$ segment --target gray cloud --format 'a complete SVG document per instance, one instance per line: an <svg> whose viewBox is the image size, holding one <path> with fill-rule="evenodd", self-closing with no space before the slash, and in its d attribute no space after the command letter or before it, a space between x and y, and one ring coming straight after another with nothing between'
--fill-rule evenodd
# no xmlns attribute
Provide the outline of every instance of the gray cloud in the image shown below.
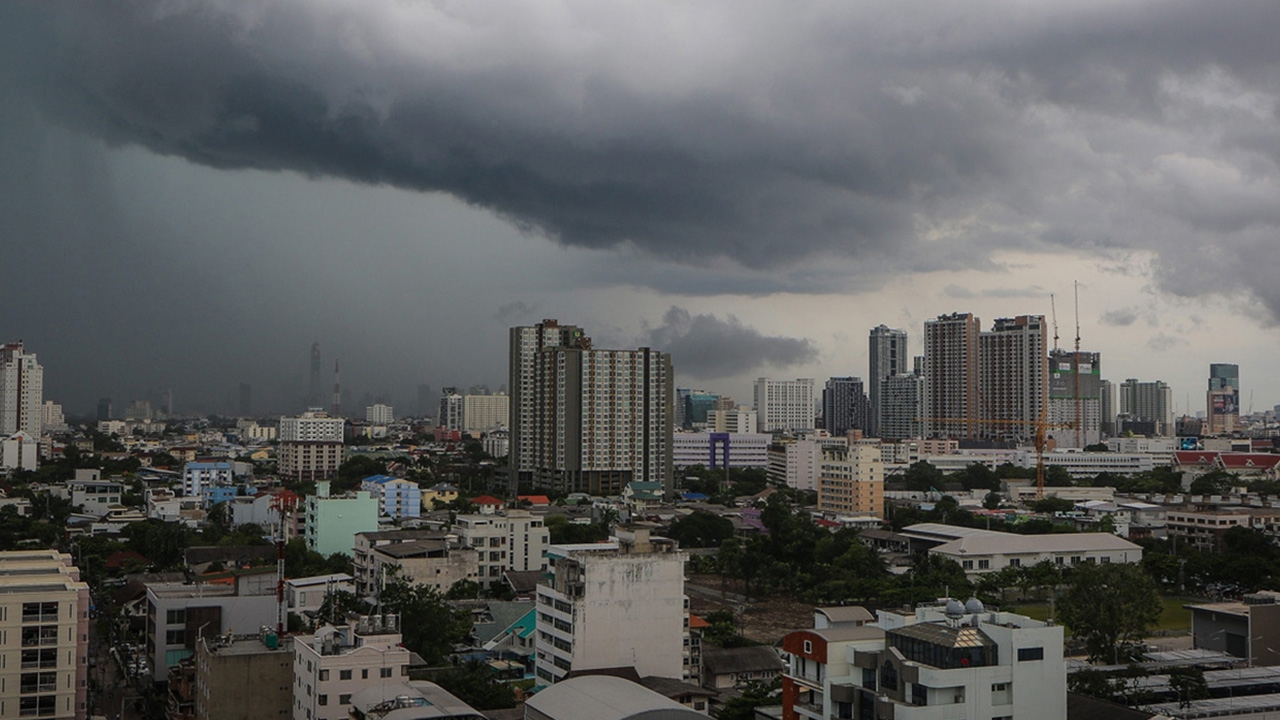
<svg viewBox="0 0 1280 720"><path fill-rule="evenodd" d="M1146 346L1151 350L1158 353L1164 353L1186 344L1184 339L1165 333L1159 333L1148 339Z"/></svg>
<svg viewBox="0 0 1280 720"><path fill-rule="evenodd" d="M1045 298L1050 294L1039 286L1033 286L1022 288L999 287L974 290L961 286L952 284L945 287L942 292L944 296L956 299L995 298L1019 299L1024 298Z"/></svg>
<svg viewBox="0 0 1280 720"><path fill-rule="evenodd" d="M1137 320L1138 316L1137 311L1133 308L1118 308L1118 309L1106 312L1101 315L1099 319L1102 324L1117 327L1125 327L1131 325Z"/></svg>
<svg viewBox="0 0 1280 720"><path fill-rule="evenodd" d="M536 308L522 301L514 301L500 306L493 316L495 320L507 324L519 323L526 320L532 316Z"/></svg>
<svg viewBox="0 0 1280 720"><path fill-rule="evenodd" d="M1228 10L1193 2L1024 7L993 0L975 5L833 6L802 15L785 3L727 3L655 9L648 3L534 5L515 10L486 3L290 2L260 5L211 1L196 3L5 3L0 11L8 94L36 103L48 116L113 143L132 144L214 167L277 170L454 195L567 245L609 248L625 246L682 263L708 264L722 257L748 268L797 272L806 257L856 257L850 272L865 280L905 271L991 267L990 254L999 248L1154 249L1161 253L1156 279L1167 289L1191 294L1250 290L1275 313L1280 302L1267 273L1239 258L1270 241L1279 222L1280 130L1274 121L1280 58L1267 30L1280 24L1280 5L1262 0L1233 3ZM1191 259L1208 238L1227 252L1217 264ZM778 287L805 287L798 277Z"/></svg>
<svg viewBox="0 0 1280 720"><path fill-rule="evenodd" d="M816 347L810 340L778 336L768 336L730 316L723 320L709 314L692 314L684 308L673 306L664 314L661 325L646 328L638 344L670 352L677 376L698 379L722 378L755 371L765 367L782 369L814 361L818 355Z"/></svg>

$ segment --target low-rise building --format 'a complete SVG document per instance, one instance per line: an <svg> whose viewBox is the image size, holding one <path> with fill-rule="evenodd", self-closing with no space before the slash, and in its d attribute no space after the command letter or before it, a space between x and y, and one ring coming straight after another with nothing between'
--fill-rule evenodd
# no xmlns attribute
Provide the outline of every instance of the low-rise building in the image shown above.
<svg viewBox="0 0 1280 720"><path fill-rule="evenodd" d="M385 475L373 475L362 480L361 488L377 500L379 515L397 520L417 518L421 516L422 500L421 488L418 484L403 478L398 478Z"/></svg>
<svg viewBox="0 0 1280 720"><path fill-rule="evenodd" d="M876 625L846 625L793 632L783 638L783 649L791 657L783 682L783 720L827 720L837 718L893 718L897 720L936 720L942 718L1004 718L1031 717L1055 720L1066 719L1066 678L1062 627L1011 613L988 613L976 599L964 605L952 599L943 606L918 608L912 615L881 611Z"/></svg>
<svg viewBox="0 0 1280 720"><path fill-rule="evenodd" d="M104 516L114 506L120 506L124 489L123 483L108 481L79 481L73 480L68 482L72 506L80 508L84 512L100 517Z"/></svg>
<svg viewBox="0 0 1280 720"><path fill-rule="evenodd" d="M146 651L155 682L165 681L170 668L193 655L197 638L225 634L230 631L276 627L278 618L274 568L264 568L231 574L231 584L160 582L147 585L147 630Z"/></svg>
<svg viewBox="0 0 1280 720"><path fill-rule="evenodd" d="M334 592L342 592L355 593L355 587L352 576L344 573L331 574L298 578L286 579L285 595L288 610L299 615L318 611L328 594Z"/></svg>
<svg viewBox="0 0 1280 720"><path fill-rule="evenodd" d="M410 652L402 646L398 615L374 615L349 618L345 625L324 625L309 638L299 637L294 642L293 677L293 720L345 720L351 715L354 694L374 686L399 684L407 678Z"/></svg>
<svg viewBox="0 0 1280 720"><path fill-rule="evenodd" d="M884 510L883 480L884 474L878 444L857 443L844 449L836 448L822 452L818 482L818 509L824 513L845 514L869 514L875 517L882 517Z"/></svg>
<svg viewBox="0 0 1280 720"><path fill-rule="evenodd" d="M294 663L293 638L261 633L239 635L229 634L216 637L201 637L197 639L194 666L194 713L196 720L238 720L244 718L267 720L283 720L291 717L293 706L293 677Z"/></svg>
<svg viewBox="0 0 1280 720"><path fill-rule="evenodd" d="M350 554L353 550L354 538L357 533L377 530L379 511L377 500L366 491L347 492L340 495L331 494L329 481L323 480L316 483L316 494L306 496L305 515L306 519L305 532L308 548L327 556L336 553Z"/></svg>
<svg viewBox="0 0 1280 720"><path fill-rule="evenodd" d="M373 548L369 554L369 579L373 594L377 594L386 584L394 579L402 579L413 585L429 587L441 593L447 592L454 584L463 581L479 582L479 573L476 550L446 539L421 539L384 545Z"/></svg>
<svg viewBox="0 0 1280 720"><path fill-rule="evenodd" d="M192 497L203 497L210 488L217 486L231 486L234 482L233 468L231 462L189 462L184 465L182 476L182 490L184 495Z"/></svg>

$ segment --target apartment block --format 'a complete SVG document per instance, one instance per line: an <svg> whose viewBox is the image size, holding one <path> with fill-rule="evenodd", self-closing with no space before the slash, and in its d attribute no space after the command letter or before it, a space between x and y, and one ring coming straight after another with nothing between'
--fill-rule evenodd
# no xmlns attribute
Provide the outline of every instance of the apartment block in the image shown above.
<svg viewBox="0 0 1280 720"><path fill-rule="evenodd" d="M294 642L293 665L293 720L347 720L351 715L353 695L367 688L381 684L391 685L403 682L408 676L410 651L402 646L398 615L372 615L349 618L343 625L325 625L309 637L297 637Z"/></svg>
<svg viewBox="0 0 1280 720"><path fill-rule="evenodd" d="M758 377L754 385L754 409L757 415L757 431L764 433L810 430L815 429L815 381L810 378L791 380L776 380Z"/></svg>
<svg viewBox="0 0 1280 720"><path fill-rule="evenodd" d="M308 411L294 417L282 417L279 425L278 472L282 477L302 481L315 481L334 477L343 459L344 419L337 417L332 417L321 411Z"/></svg>
<svg viewBox="0 0 1280 720"><path fill-rule="evenodd" d="M399 520L421 517L422 501L422 491L418 484L407 479L381 475L365 477L361 484L361 488L377 500L379 516Z"/></svg>
<svg viewBox="0 0 1280 720"><path fill-rule="evenodd" d="M818 482L818 509L824 512L836 514L868 514L882 518L884 511L884 475L879 444L874 442L862 442L843 449L836 448L823 451Z"/></svg>
<svg viewBox="0 0 1280 720"><path fill-rule="evenodd" d="M338 495L331 495L329 481L318 481L315 494L305 497L305 532L308 548L327 556L336 553L348 554L352 552L354 538L357 533L377 530L379 512L378 501L366 491L349 492Z"/></svg>
<svg viewBox="0 0 1280 720"><path fill-rule="evenodd" d="M0 648L0 717L84 718L87 714L88 644L90 597L87 584L82 581L70 555L50 550L0 552Z"/></svg>
<svg viewBox="0 0 1280 720"><path fill-rule="evenodd" d="M216 637L202 637L197 640L194 662L193 703L195 720L238 720L249 717L264 720L286 720L292 716L293 702L294 637L278 637L273 632L241 635L228 634Z"/></svg>

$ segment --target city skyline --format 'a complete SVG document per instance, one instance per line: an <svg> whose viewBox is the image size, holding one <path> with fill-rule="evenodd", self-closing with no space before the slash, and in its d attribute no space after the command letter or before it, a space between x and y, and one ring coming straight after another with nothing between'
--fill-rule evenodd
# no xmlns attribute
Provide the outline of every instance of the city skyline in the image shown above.
<svg viewBox="0 0 1280 720"><path fill-rule="evenodd" d="M4 66L19 69L0 78L0 229L7 241L0 279L25 310L8 316L0 336L24 340L46 368L45 397L85 415L105 396L117 407L171 388L177 412L234 412L247 383L255 412L294 412L309 389L308 347L319 341L327 366L339 357L352 404L368 395L413 408L416 388L494 384L505 375L506 328L554 316L588 327L606 347L654 346L671 353L678 384L748 398L754 377L868 377L865 331L883 323L920 340L925 318L968 311L984 319L1050 314L1049 293L1065 299L1079 279L1082 346L1105 357L1108 378L1168 381L1178 413L1205 410L1204 369L1215 361L1240 365L1242 411L1280 403L1280 378L1263 370L1275 353L1280 303L1270 262L1280 181L1277 54L1267 30L1280 22L1280 6L1237 2L1228 11L1197 4L827 6L804 14L781 2L655 8L646 3L541 5L513 8L338 1L251 7L210 2L190 6L5 3L0 10ZM1075 324L1059 301L1059 326Z"/></svg>

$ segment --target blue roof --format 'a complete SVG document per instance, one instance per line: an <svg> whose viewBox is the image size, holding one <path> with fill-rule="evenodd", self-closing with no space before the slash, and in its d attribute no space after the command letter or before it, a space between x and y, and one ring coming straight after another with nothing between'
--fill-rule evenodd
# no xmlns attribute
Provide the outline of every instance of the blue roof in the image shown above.
<svg viewBox="0 0 1280 720"><path fill-rule="evenodd" d="M184 469L196 469L200 470L207 469L231 469L233 465L229 462L189 462L184 465Z"/></svg>
<svg viewBox="0 0 1280 720"><path fill-rule="evenodd" d="M703 493L681 493L681 498L688 501L700 501L709 499L709 496Z"/></svg>
<svg viewBox="0 0 1280 720"><path fill-rule="evenodd" d="M394 477L386 475L372 475L364 478L364 482L372 482L381 484L398 479Z"/></svg>

